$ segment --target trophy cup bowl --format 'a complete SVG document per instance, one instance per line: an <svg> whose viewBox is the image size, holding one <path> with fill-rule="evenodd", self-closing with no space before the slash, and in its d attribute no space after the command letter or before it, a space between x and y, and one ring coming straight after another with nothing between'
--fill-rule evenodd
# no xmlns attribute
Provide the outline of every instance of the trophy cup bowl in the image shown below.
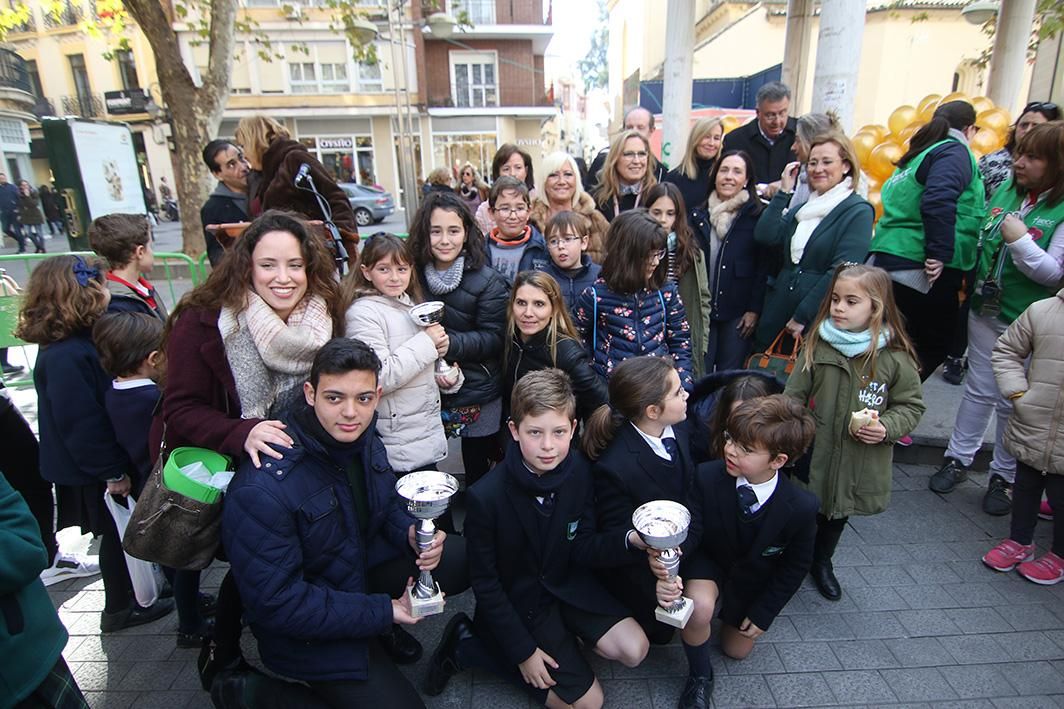
<svg viewBox="0 0 1064 709"><path fill-rule="evenodd" d="M432 541L435 531L434 521L447 510L451 497L460 489L457 479L449 474L437 471L421 471L406 474L398 480L395 487L397 493L406 503L407 511L417 520L415 532L416 541L421 552L427 550ZM442 592L429 571L421 571L417 583L408 591L413 617L422 617L442 612L444 608L444 598Z"/></svg>
<svg viewBox="0 0 1064 709"><path fill-rule="evenodd" d="M413 306L409 312L410 316L416 324L422 327L427 327L436 324L440 324L443 320L445 305L442 301L429 301ZM452 367L442 358L438 358L435 367L435 373L445 375L451 373Z"/></svg>
<svg viewBox="0 0 1064 709"><path fill-rule="evenodd" d="M649 547L659 551L660 557L670 579L676 577L680 561L679 546L686 540L691 520L690 511L681 504L668 500L657 500L646 503L635 510L632 517L633 526L639 536ZM658 621L677 628L684 628L693 611L693 601L683 596L668 608L661 607L655 608L655 617Z"/></svg>

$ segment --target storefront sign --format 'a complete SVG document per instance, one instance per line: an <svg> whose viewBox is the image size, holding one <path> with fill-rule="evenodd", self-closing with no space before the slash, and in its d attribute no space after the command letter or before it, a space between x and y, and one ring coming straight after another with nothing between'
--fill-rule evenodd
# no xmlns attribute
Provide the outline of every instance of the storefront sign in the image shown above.
<svg viewBox="0 0 1064 709"><path fill-rule="evenodd" d="M116 91L104 92L106 111L112 115L121 115L145 113L150 97L145 90L139 88Z"/></svg>
<svg viewBox="0 0 1064 709"><path fill-rule="evenodd" d="M327 138L329 139L318 138L317 142L319 150L351 150L354 146L354 141L350 138Z"/></svg>

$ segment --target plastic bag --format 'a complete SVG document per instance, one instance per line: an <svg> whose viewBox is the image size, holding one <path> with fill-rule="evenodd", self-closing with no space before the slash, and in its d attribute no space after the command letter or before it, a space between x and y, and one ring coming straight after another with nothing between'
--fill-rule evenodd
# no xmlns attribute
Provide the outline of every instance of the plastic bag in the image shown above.
<svg viewBox="0 0 1064 709"><path fill-rule="evenodd" d="M181 473L190 479L220 490L224 493L235 474L233 471L221 471L217 473L212 473L201 461L196 461L180 468Z"/></svg>
<svg viewBox="0 0 1064 709"><path fill-rule="evenodd" d="M132 557L127 552L125 556L137 603L143 607L151 607L159 598L160 586L153 563ZM135 508L135 500L131 497L125 498L129 507L124 507L117 502L111 494L104 492L105 503L115 522L119 538L123 538L132 513Z"/></svg>

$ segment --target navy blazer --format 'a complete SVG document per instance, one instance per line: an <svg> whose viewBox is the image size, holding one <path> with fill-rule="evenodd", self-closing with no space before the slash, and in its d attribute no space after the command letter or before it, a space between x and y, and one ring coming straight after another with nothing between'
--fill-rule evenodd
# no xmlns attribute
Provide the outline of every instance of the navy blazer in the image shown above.
<svg viewBox="0 0 1064 709"><path fill-rule="evenodd" d="M715 577L724 580L721 586L721 595L734 595L749 602L747 617L762 630L767 630L774 619L799 588L812 563L818 501L815 495L796 486L783 474L779 474L777 486L765 510L761 528L750 549L744 554L740 553L737 537L738 513L739 509L735 478L727 473L724 460L700 464L697 473L697 493L703 513L700 540L696 541L715 568Z"/></svg>
<svg viewBox="0 0 1064 709"><path fill-rule="evenodd" d="M476 598L475 624L503 651L509 664L517 665L530 657L538 645L529 631L544 605L544 594L588 612L627 616L627 610L610 596L592 575L589 569L620 566L628 562L631 555L625 544L625 532L599 533L596 526L592 478L588 464L576 450L571 451L573 470L556 495L545 538L541 531L532 499L512 481L509 465L523 465L518 446L510 445L506 459L469 489L464 534L467 540L471 582Z"/></svg>
<svg viewBox="0 0 1064 709"><path fill-rule="evenodd" d="M754 230L758 222L761 206L758 201L749 201L742 207L722 241L717 253L715 263L709 263L711 228L706 210L698 209L691 211L691 222L703 253L707 255L705 267L713 285L711 296L711 318L716 321L730 321L741 317L747 312L761 313L769 271L770 256L764 248L754 240Z"/></svg>

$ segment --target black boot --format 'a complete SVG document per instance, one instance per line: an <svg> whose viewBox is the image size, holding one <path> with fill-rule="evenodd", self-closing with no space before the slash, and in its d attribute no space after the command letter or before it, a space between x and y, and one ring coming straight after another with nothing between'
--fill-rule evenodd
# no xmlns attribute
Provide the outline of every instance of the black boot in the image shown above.
<svg viewBox="0 0 1064 709"><path fill-rule="evenodd" d="M441 641L431 657L427 673L422 688L426 695L433 696L438 696L445 688L451 677L461 672L463 668L458 659L458 647L462 641L472 638L474 634L471 622L466 613L458 612L449 621L442 635Z"/></svg>
<svg viewBox="0 0 1064 709"><path fill-rule="evenodd" d="M829 520L822 515L817 515L817 530L814 547L814 556L810 574L820 594L827 599L833 601L839 600L842 594L840 585L834 573L832 562L832 557L844 530L847 518Z"/></svg>
<svg viewBox="0 0 1064 709"><path fill-rule="evenodd" d="M397 664L402 665L415 663L422 657L423 649L419 642L399 625L393 624L390 631L386 632L379 637L380 642L387 655Z"/></svg>

